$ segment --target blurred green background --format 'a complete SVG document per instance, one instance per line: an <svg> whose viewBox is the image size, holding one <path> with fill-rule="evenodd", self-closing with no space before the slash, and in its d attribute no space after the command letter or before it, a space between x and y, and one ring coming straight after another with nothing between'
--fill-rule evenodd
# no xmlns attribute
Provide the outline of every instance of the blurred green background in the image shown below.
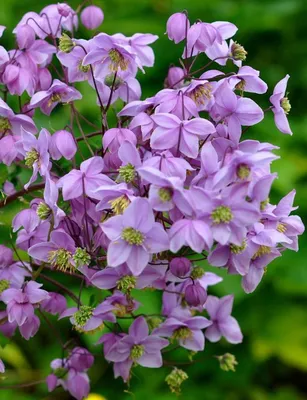
<svg viewBox="0 0 307 400"><path fill-rule="evenodd" d="M248 52L247 64L261 71L261 76L269 85L268 95L262 98L252 97L265 107L275 84L289 72L291 76L288 88L292 106L290 121L294 136L290 137L282 134L275 128L272 116L268 115L263 123L249 130L247 137L270 142L280 147L278 153L282 158L273 164L273 170L278 172L280 178L275 182L271 202L277 201L293 188L297 189L296 205L300 216L307 222L307 109L307 33L306 26L307 0L101 0L94 3L100 5L105 13L105 20L100 30L112 34L118 32L128 35L138 32L148 32L158 34L160 38L153 46L156 56L155 68L146 70L146 75L139 75L145 97L153 94L160 89L170 63L177 64L182 51L181 46L176 46L164 35L167 18L171 13L188 9L191 22L198 19L208 22L219 20L231 21L240 27L235 39L244 46ZM213 291L219 295L235 293L234 315L239 321L244 334L244 344L230 347L225 341L217 345L207 344L204 354L198 356L201 361L185 369L190 378L183 386L182 399L221 400L302 400L307 398L307 236L300 239L300 251L296 253L288 251L270 265L262 282L254 294L245 295L240 286L239 277L228 276ZM26 342L17 335L0 354L10 368L6 378L0 384L19 383L42 379L49 373L49 364L52 359L60 356L60 351L51 331L42 322L42 328L33 340ZM164 379L169 370L135 369L131 385L128 389L118 380L113 380L112 369L98 356L95 365L91 371L92 391L110 400L142 399L169 400L176 397L168 392ZM9 33L26 11L39 11L48 4L48 0L4 0L0 8L0 23L9 27L1 42L5 46L14 46L13 38ZM69 395L59 390L47 396L45 384L30 388L0 391L0 400L71 399ZM19 204L0 211L0 243L7 243L11 218L23 204ZM228 352L236 355L239 364L235 373L221 371L213 355ZM138 296L144 304L144 310L157 311L161 302L154 294L145 291ZM62 110L57 112L51 122L46 118L38 122L47 127L60 128L66 124L67 114ZM93 121L98 121L97 110L90 101L82 102L77 107ZM100 353L100 347L92 346L97 337L88 336L81 339L96 352ZM167 357L173 360L186 360L184 352L179 351ZM69 324L61 322L60 326L63 337L69 338ZM68 3L75 9L78 5L78 1L73 0ZM67 284L74 290L74 283L67 280ZM87 37L88 33L81 31L79 36ZM91 100L95 102L93 92Z"/></svg>

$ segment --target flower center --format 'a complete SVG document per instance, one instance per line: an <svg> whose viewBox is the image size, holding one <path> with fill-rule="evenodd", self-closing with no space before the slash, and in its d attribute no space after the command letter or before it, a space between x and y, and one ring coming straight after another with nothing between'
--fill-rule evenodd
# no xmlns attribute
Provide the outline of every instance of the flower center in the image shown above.
<svg viewBox="0 0 307 400"><path fill-rule="evenodd" d="M113 87L115 90L119 88L124 82L120 77L116 76L115 80L114 81L115 74L113 73L111 74L109 74L105 77L104 82L106 86L110 87L114 86Z"/></svg>
<svg viewBox="0 0 307 400"><path fill-rule="evenodd" d="M38 205L36 212L36 213L41 220L45 220L49 218L51 214L51 210L49 206L46 203L42 202Z"/></svg>
<svg viewBox="0 0 307 400"><path fill-rule="evenodd" d="M230 245L230 249L231 253L236 254L240 254L246 249L247 245L246 240L244 240L241 245L236 245L231 243Z"/></svg>
<svg viewBox="0 0 307 400"><path fill-rule="evenodd" d="M144 346L142 345L134 345L131 349L130 355L130 359L134 361L135 361L141 357L144 353Z"/></svg>
<svg viewBox="0 0 307 400"><path fill-rule="evenodd" d="M25 165L30 168L32 168L35 162L37 162L39 159L39 153L34 149L33 149L26 153L25 160Z"/></svg>
<svg viewBox="0 0 307 400"><path fill-rule="evenodd" d="M73 259L75 263L77 268L85 265L87 266L89 265L91 261L91 257L90 256L86 251L85 249L78 247L75 252L73 256Z"/></svg>
<svg viewBox="0 0 307 400"><path fill-rule="evenodd" d="M135 178L136 174L135 167L131 164L130 163L128 164L120 167L119 170L119 174L122 179L127 183L131 183Z"/></svg>
<svg viewBox="0 0 307 400"><path fill-rule="evenodd" d="M172 197L172 191L168 188L160 188L158 192L159 197L160 199L163 203L171 201Z"/></svg>
<svg viewBox="0 0 307 400"><path fill-rule="evenodd" d="M127 208L130 203L129 199L124 195L123 195L111 201L109 201L109 203L114 214L118 215L123 214L124 210Z"/></svg>
<svg viewBox="0 0 307 400"><path fill-rule="evenodd" d="M144 241L144 235L139 231L131 227L127 227L129 228L125 228L122 232L122 239L124 240L131 245L135 245L140 246Z"/></svg>
<svg viewBox="0 0 307 400"><path fill-rule="evenodd" d="M289 100L288 97L283 97L285 98L282 98L280 103L282 108L287 115L289 113L291 109L291 105Z"/></svg>
<svg viewBox="0 0 307 400"><path fill-rule="evenodd" d="M277 231L281 233L285 233L287 230L287 228L285 224L281 223L279 223L277 227Z"/></svg>
<svg viewBox="0 0 307 400"><path fill-rule="evenodd" d="M193 101L198 105L200 106L205 104L207 99L209 101L212 96L212 85L209 83L205 83L204 85L200 85L195 88L191 93L190 96Z"/></svg>
<svg viewBox="0 0 307 400"><path fill-rule="evenodd" d="M216 209L215 208L211 214L211 217L214 223L217 224L224 223L228 223L233 219L233 215L231 211L230 207L222 205L220 207L219 205Z"/></svg>
<svg viewBox="0 0 307 400"><path fill-rule="evenodd" d="M11 125L8 119L3 117L0 117L0 133L2 133L8 131L11 127Z"/></svg>
<svg viewBox="0 0 307 400"><path fill-rule="evenodd" d="M191 330L187 327L181 327L177 329L173 332L172 338L178 340L185 340L191 338L192 336L193 335Z"/></svg>
<svg viewBox="0 0 307 400"><path fill-rule="evenodd" d="M253 255L252 259L254 260L259 257L270 254L271 250L271 247L267 246L261 245L254 255Z"/></svg>
<svg viewBox="0 0 307 400"><path fill-rule="evenodd" d="M246 84L245 80L241 79L239 83L235 86L236 90L243 92L245 89Z"/></svg>
<svg viewBox="0 0 307 400"><path fill-rule="evenodd" d="M10 281L5 279L1 280L0 281L0 294L4 291L10 287Z"/></svg>
<svg viewBox="0 0 307 400"><path fill-rule="evenodd" d="M59 39L59 48L62 52L66 53L70 53L74 47L75 45L71 38L66 34L64 32L61 37Z"/></svg>
<svg viewBox="0 0 307 400"><path fill-rule="evenodd" d="M62 248L54 251L50 251L48 255L48 261L51 265L53 267L58 270L66 272L68 270L71 272L73 272L75 268L71 263L71 259L72 253L67 250Z"/></svg>
<svg viewBox="0 0 307 400"><path fill-rule="evenodd" d="M244 48L243 46L236 42L234 42L231 47L231 51L230 55L234 60L239 61L244 61L246 60L247 52Z"/></svg>
<svg viewBox="0 0 307 400"><path fill-rule="evenodd" d="M136 285L137 279L136 277L127 275L125 276L124 276L119 280L117 282L117 289L121 291L126 294L130 293L132 289L134 289Z"/></svg>
<svg viewBox="0 0 307 400"><path fill-rule="evenodd" d="M79 71L84 73L88 73L90 69L90 65L82 65L83 59L81 59L78 64L78 69Z"/></svg>
<svg viewBox="0 0 307 400"><path fill-rule="evenodd" d="M239 179L243 180L249 177L251 171L249 166L245 164L242 164L237 167L237 171L236 172Z"/></svg>
<svg viewBox="0 0 307 400"><path fill-rule="evenodd" d="M263 211L267 208L266 207L269 203L269 198L268 198L265 200L260 202L260 210Z"/></svg>
<svg viewBox="0 0 307 400"><path fill-rule="evenodd" d="M193 269L191 273L191 278L195 280L200 278L203 277L204 273L205 273L203 269L200 267L197 267L193 268Z"/></svg>
<svg viewBox="0 0 307 400"><path fill-rule="evenodd" d="M60 367L56 369L53 372L53 373L57 378L62 379L66 376L67 372L68 372L66 368L62 367L62 368Z"/></svg>
<svg viewBox="0 0 307 400"><path fill-rule="evenodd" d="M127 70L129 63L129 61L125 59L123 55L116 49L111 49L108 54L111 61L110 68L111 71L116 72L118 69L119 68L123 71Z"/></svg>
<svg viewBox="0 0 307 400"><path fill-rule="evenodd" d="M73 316L78 327L84 327L84 326L92 316L93 314L93 308L89 306L85 305L84 305L80 307L80 308Z"/></svg>

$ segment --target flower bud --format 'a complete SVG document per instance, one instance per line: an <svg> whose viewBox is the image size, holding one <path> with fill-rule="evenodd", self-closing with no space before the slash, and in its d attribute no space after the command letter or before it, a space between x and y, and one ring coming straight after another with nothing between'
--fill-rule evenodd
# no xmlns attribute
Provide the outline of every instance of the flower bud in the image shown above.
<svg viewBox="0 0 307 400"><path fill-rule="evenodd" d="M170 263L170 270L172 274L178 277L184 277L188 275L191 269L191 262L187 258L181 257L175 257L177 258L173 258Z"/></svg>
<svg viewBox="0 0 307 400"><path fill-rule="evenodd" d="M22 50L26 48L28 48L34 43L35 39L35 32L31 26L27 24L25 24L18 27L17 30L16 34L17 42L19 49Z"/></svg>
<svg viewBox="0 0 307 400"><path fill-rule="evenodd" d="M67 34L63 33L59 39L59 47L60 51L61 51L65 53L70 53L74 47L75 45L73 41Z"/></svg>
<svg viewBox="0 0 307 400"><path fill-rule="evenodd" d="M229 353L225 353L224 355L215 357L218 359L218 360L220 364L220 368L224 371L229 372L227 371L231 371L235 372L235 368L238 363L236 360L235 356Z"/></svg>
<svg viewBox="0 0 307 400"><path fill-rule="evenodd" d="M58 293L53 292L49 292L49 298L43 300L41 304L41 308L47 312L53 315L60 314L65 310L67 306L67 302L65 297L62 295Z"/></svg>
<svg viewBox="0 0 307 400"><path fill-rule="evenodd" d="M165 380L169 387L172 393L179 395L181 391L181 386L184 381L188 379L188 375L182 370L177 368L174 368L170 374L165 378Z"/></svg>
<svg viewBox="0 0 307 400"><path fill-rule="evenodd" d="M201 286L199 282L197 282L188 285L185 290L185 301L189 304L187 305L195 307L203 305L206 302L207 298L207 293L203 287Z"/></svg>
<svg viewBox="0 0 307 400"><path fill-rule="evenodd" d="M77 148L75 141L71 133L65 130L61 130L56 132L51 136L49 149L52 159L58 160L62 157L70 161L74 156L76 154Z"/></svg>
<svg viewBox="0 0 307 400"><path fill-rule="evenodd" d="M185 74L184 70L182 68L178 67L170 67L168 71L168 73L167 77L165 81L165 85L166 87L175 88L179 88L182 86Z"/></svg>
<svg viewBox="0 0 307 400"><path fill-rule="evenodd" d="M75 347L72 351L69 358L69 365L79 372L83 372L83 371L88 369L92 366L94 362L94 358L92 354L86 349L81 347Z"/></svg>
<svg viewBox="0 0 307 400"><path fill-rule="evenodd" d="M93 30L99 27L102 23L104 19L104 15L103 11L99 7L92 5L85 8L84 9L81 14L81 21L84 26L88 29Z"/></svg>
<svg viewBox="0 0 307 400"><path fill-rule="evenodd" d="M72 10L70 6L65 3L58 3L57 6L58 11L60 15L64 17L68 17L72 12Z"/></svg>
<svg viewBox="0 0 307 400"><path fill-rule="evenodd" d="M176 44L180 42L186 37L187 31L190 27L190 23L185 13L176 13L172 15L171 16L167 22L167 32L169 39L174 41Z"/></svg>

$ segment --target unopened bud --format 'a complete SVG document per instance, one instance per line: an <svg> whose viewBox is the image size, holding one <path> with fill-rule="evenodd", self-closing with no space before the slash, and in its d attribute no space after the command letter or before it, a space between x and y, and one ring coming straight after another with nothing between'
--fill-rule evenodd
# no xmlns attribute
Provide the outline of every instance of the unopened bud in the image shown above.
<svg viewBox="0 0 307 400"><path fill-rule="evenodd" d="M170 374L166 376L165 380L171 391L173 393L177 394L177 395L181 393L181 386L184 381L188 379L188 375L183 370L176 368L174 368Z"/></svg>
<svg viewBox="0 0 307 400"><path fill-rule="evenodd" d="M224 355L218 356L217 357L218 360L220 364L220 368L224 371L228 372L229 371L235 372L235 368L238 364L238 362L236 360L235 356L229 353L225 353Z"/></svg>

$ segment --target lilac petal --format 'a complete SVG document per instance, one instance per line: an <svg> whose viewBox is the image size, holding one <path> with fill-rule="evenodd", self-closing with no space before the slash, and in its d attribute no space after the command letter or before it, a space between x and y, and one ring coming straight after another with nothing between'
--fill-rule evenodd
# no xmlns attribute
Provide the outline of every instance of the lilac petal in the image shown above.
<svg viewBox="0 0 307 400"><path fill-rule="evenodd" d="M132 273L137 276L141 274L148 263L150 259L150 257L148 253L140 246L128 246L132 249L127 259L122 262L126 261L129 268Z"/></svg>
<svg viewBox="0 0 307 400"><path fill-rule="evenodd" d="M49 254L50 251L53 251L58 250L58 246L50 242L41 242L43 243L38 243L32 246L28 249L28 252L29 256L37 260L41 261L48 262Z"/></svg>
<svg viewBox="0 0 307 400"><path fill-rule="evenodd" d="M220 340L222 336L220 330L219 330L217 325L215 324L211 325L213 326L208 327L205 332L205 336L209 341L214 343Z"/></svg>
<svg viewBox="0 0 307 400"><path fill-rule="evenodd" d="M236 110L236 114L238 117L242 125L247 126L253 125L259 122L264 118L264 114L262 109L252 100L248 98L243 98L241 97L238 101L237 107Z"/></svg>
<svg viewBox="0 0 307 400"><path fill-rule="evenodd" d="M223 320L231 314L232 309L233 305L234 297L233 295L227 295L229 296L225 296L219 300L219 306L216 314L216 318L221 321L222 320Z"/></svg>
<svg viewBox="0 0 307 400"><path fill-rule="evenodd" d="M123 228L123 217L120 215L111 218L102 224L100 226L102 230L110 240L115 240L120 239Z"/></svg>
<svg viewBox="0 0 307 400"><path fill-rule="evenodd" d="M211 319L216 319L219 307L219 298L214 296L209 295L207 299L205 305L205 307Z"/></svg>
<svg viewBox="0 0 307 400"><path fill-rule="evenodd" d="M162 356L160 352L156 352L158 353L150 354L143 354L137 361L138 364L144 367L155 368L159 368L162 366L163 362Z"/></svg>
<svg viewBox="0 0 307 400"><path fill-rule="evenodd" d="M241 343L243 339L243 336L240 328L238 323L236 319L230 316L221 323L219 323L219 327L222 335L225 337L228 342L234 344Z"/></svg>
<svg viewBox="0 0 307 400"><path fill-rule="evenodd" d="M148 200L144 198L136 198L129 206L125 211L123 217L123 225L126 227L132 227L146 234L149 230L150 231L154 223L154 217L152 209Z"/></svg>
<svg viewBox="0 0 307 400"><path fill-rule="evenodd" d="M290 127L287 117L287 116L284 111L284 110L281 109L279 112L275 112L274 115L274 120L276 125L280 132L291 135L293 134Z"/></svg>
<svg viewBox="0 0 307 400"><path fill-rule="evenodd" d="M185 321L188 326L191 330L200 330L208 327L212 325L212 321L210 321L206 318L201 316L195 316L197 317L193 317Z"/></svg>
<svg viewBox="0 0 307 400"><path fill-rule="evenodd" d="M193 336L190 338L183 340L179 340L180 345L185 348L189 350L196 351L200 351L204 350L205 344L205 338L203 333L199 330L195 331L193 331Z"/></svg>
<svg viewBox="0 0 307 400"><path fill-rule="evenodd" d="M145 245L147 251L152 254L157 253L168 250L169 246L169 241L167 233L165 231L162 226L158 223L154 223L154 225L148 233L147 233L144 245Z"/></svg>
<svg viewBox="0 0 307 400"><path fill-rule="evenodd" d="M210 265L218 267L221 267L226 265L228 261L230 255L230 251L228 246L220 246L218 245L210 254L208 257L208 261Z"/></svg>
<svg viewBox="0 0 307 400"><path fill-rule="evenodd" d="M157 352L166 347L169 345L169 341L160 337L155 335L150 335L152 336L148 336L145 340L142 341L142 345L144 345L147 353L153 353Z"/></svg>
<svg viewBox="0 0 307 400"><path fill-rule="evenodd" d="M128 260L132 252L133 247L124 241L120 239L119 240L111 242L108 247L107 258L107 262L109 266L114 267L115 267L122 264Z"/></svg>
<svg viewBox="0 0 307 400"><path fill-rule="evenodd" d="M249 269L249 271L242 279L242 286L243 288L246 293L252 293L256 288L259 284L264 274L264 270L263 268L259 268L255 267L257 266L251 265Z"/></svg>
<svg viewBox="0 0 307 400"><path fill-rule="evenodd" d="M145 318L141 317L138 317L132 324L129 329L129 335L134 337L137 342L139 342L143 340L148 336L149 332L148 326L146 321Z"/></svg>
<svg viewBox="0 0 307 400"><path fill-rule="evenodd" d="M91 283L95 286L101 289L110 289L116 287L117 281L119 280L119 276L118 271L112 268L107 268L103 270L96 272L91 278Z"/></svg>

